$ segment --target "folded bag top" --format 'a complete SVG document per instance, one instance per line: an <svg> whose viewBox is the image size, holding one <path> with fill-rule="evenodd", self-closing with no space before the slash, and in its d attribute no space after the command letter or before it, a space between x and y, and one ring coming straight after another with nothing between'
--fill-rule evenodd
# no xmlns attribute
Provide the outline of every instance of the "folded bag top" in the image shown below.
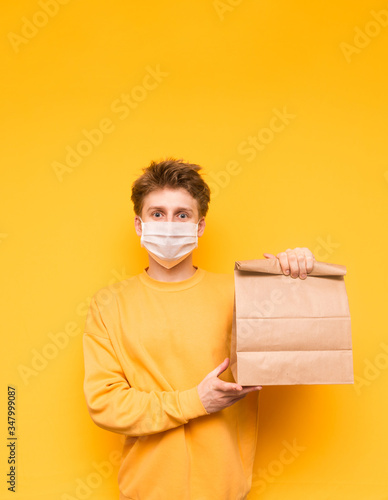
<svg viewBox="0 0 388 500"><path fill-rule="evenodd" d="M236 381L243 385L343 384L353 383L353 363L349 307L344 280L346 266L315 261L313 269L304 280L283 275L278 259L258 259L235 262L235 297L231 349L231 370Z"/></svg>
<svg viewBox="0 0 388 500"><path fill-rule="evenodd" d="M278 259L270 258L272 259L261 259L241 261L235 261L235 269L241 271L247 271L259 273L275 274L284 275ZM322 262L318 261L314 261L313 270L307 276L342 276L346 275L346 267L342 265Z"/></svg>

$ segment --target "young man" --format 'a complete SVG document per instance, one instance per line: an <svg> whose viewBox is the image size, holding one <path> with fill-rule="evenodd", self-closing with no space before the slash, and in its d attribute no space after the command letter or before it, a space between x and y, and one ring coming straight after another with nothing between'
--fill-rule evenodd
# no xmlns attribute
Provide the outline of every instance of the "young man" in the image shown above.
<svg viewBox="0 0 388 500"><path fill-rule="evenodd" d="M96 424L105 429L126 435L119 475L120 500L244 500L250 489L256 446L258 418L258 392L262 387L242 387L234 382L229 366L230 341L233 307L233 275L211 273L193 265L192 252L205 229L205 218L210 198L209 188L199 174L200 166L170 159L159 163L153 162L133 184L132 193L135 215L135 229L148 253L149 265L143 272L117 285L101 289L92 299L86 323L84 338L85 375L84 390L89 413ZM278 258L284 273L304 279L312 269L314 257L307 248L296 248L276 255L264 254L267 258Z"/></svg>

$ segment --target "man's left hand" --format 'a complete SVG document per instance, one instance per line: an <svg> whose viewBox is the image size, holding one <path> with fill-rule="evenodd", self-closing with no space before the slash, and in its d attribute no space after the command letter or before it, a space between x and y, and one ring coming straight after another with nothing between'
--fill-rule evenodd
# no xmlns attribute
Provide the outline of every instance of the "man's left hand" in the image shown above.
<svg viewBox="0 0 388 500"><path fill-rule="evenodd" d="M285 275L289 275L293 278L305 279L312 270L315 259L311 251L307 248L300 248L298 247L294 249L288 249L284 252L279 252L276 256L272 254L266 253L263 254L265 258L278 258L282 270Z"/></svg>

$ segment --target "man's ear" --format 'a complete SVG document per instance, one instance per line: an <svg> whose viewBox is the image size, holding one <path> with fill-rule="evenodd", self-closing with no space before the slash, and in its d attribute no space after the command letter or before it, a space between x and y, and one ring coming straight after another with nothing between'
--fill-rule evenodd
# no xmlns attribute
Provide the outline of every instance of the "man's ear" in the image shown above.
<svg viewBox="0 0 388 500"><path fill-rule="evenodd" d="M201 237L203 235L206 225L205 218L203 217L204 218L200 219L198 226L198 237Z"/></svg>
<svg viewBox="0 0 388 500"><path fill-rule="evenodd" d="M142 230L140 218L138 215L136 215L134 221L135 229L136 233L140 238L142 234Z"/></svg>

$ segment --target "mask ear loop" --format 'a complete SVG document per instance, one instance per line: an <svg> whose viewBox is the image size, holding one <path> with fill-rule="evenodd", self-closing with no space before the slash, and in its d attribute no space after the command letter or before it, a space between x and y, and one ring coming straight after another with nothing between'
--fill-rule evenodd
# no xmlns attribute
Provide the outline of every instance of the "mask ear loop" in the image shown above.
<svg viewBox="0 0 388 500"><path fill-rule="evenodd" d="M141 224L141 238L140 240L142 243L143 239L143 235L144 233L143 228L143 224L144 224L140 216L139 217Z"/></svg>
<svg viewBox="0 0 388 500"><path fill-rule="evenodd" d="M199 223L200 223L202 219L199 219L199 220L196 225L197 225L196 236L196 247L194 248L198 248L198 231Z"/></svg>

